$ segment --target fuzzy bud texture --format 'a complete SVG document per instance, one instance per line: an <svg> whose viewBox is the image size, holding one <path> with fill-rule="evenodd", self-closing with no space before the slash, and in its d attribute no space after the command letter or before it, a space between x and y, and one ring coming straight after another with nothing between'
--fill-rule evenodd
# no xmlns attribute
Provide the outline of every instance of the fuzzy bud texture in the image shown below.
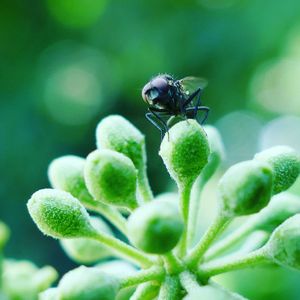
<svg viewBox="0 0 300 300"><path fill-rule="evenodd" d="M124 118L118 115L113 115L103 119L98 125L96 131L96 135L97 147L100 149L110 149L122 153L131 159L137 169L140 170L143 168L146 162L145 147L145 139L143 134L134 126Z"/></svg>
<svg viewBox="0 0 300 300"><path fill-rule="evenodd" d="M219 191L221 199L221 208L224 213L230 216L248 215L259 211L268 204L271 196L272 186L272 172L269 166L264 163L253 161L246 161L237 164L228 169L219 182Z"/></svg>
<svg viewBox="0 0 300 300"><path fill-rule="evenodd" d="M169 130L169 134L165 135L161 145L159 153L163 160L172 178L180 185L190 184L194 182L208 161L208 157L210 152L208 140L205 132L201 126L194 120L190 120L186 121L182 121L176 124Z"/></svg>
<svg viewBox="0 0 300 300"><path fill-rule="evenodd" d="M58 158L52 161L48 169L48 176L51 184L53 188L63 190L69 193L86 205L95 205L95 202L90 194L87 189L84 179L84 171L85 159L80 157L71 155L67 155Z"/></svg>
<svg viewBox="0 0 300 300"><path fill-rule="evenodd" d="M273 189L273 194L276 194L286 190L293 184L299 175L300 171L300 157L298 153L293 149L287 146L276 146L261 152L255 155L255 159L260 161L264 161L270 164L272 168L274 176Z"/></svg>
<svg viewBox="0 0 300 300"><path fill-rule="evenodd" d="M269 255L275 263L288 267L300 270L300 214L296 214L288 219L277 228L272 234L266 248L267 248Z"/></svg>
<svg viewBox="0 0 300 300"><path fill-rule="evenodd" d="M183 229L183 222L176 204L169 201L159 200L154 201L146 204L139 208L129 217L128 224L128 232L129 238L134 245L146 252L153 253L165 253L173 249L180 239Z"/></svg>
<svg viewBox="0 0 300 300"><path fill-rule="evenodd" d="M133 209L137 207L136 190L137 172L131 160L123 154L109 150L97 150L88 155L85 170L85 178L88 189L95 199L104 203L126 208Z"/></svg>
<svg viewBox="0 0 300 300"><path fill-rule="evenodd" d="M40 230L46 235L48 235L54 238L70 238L83 237L94 232L90 222L88 213L79 201L67 192L50 189L42 189L33 194L27 205L30 215Z"/></svg>
<svg viewBox="0 0 300 300"><path fill-rule="evenodd" d="M89 268L82 266L65 274L60 282L58 287L59 291L60 300L115 300L119 287L119 283L117 279L110 275L102 271L95 267Z"/></svg>

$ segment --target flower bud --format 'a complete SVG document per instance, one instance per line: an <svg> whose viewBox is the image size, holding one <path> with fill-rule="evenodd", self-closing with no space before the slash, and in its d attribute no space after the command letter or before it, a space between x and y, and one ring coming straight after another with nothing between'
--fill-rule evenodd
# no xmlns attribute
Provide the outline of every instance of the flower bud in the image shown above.
<svg viewBox="0 0 300 300"><path fill-rule="evenodd" d="M37 299L42 300L58 300L59 298L58 288L50 288L48 289L43 292L39 294L39 298Z"/></svg>
<svg viewBox="0 0 300 300"><path fill-rule="evenodd" d="M7 296L11 299L24 299L24 295L26 295L26 299L37 299L38 293L50 287L53 282L57 279L58 275L55 269L49 266L46 266L40 269L35 265L32 262L23 260L19 261L15 260L4 260L3 271L2 288Z"/></svg>
<svg viewBox="0 0 300 300"><path fill-rule="evenodd" d="M31 217L34 221L39 229L46 235L48 235L54 238L72 238L88 236L96 231L91 227L89 216L83 205L78 200L68 193L63 191L51 189L44 189L38 191L32 195L31 199L28 201L27 206Z"/></svg>
<svg viewBox="0 0 300 300"><path fill-rule="evenodd" d="M6 244L8 240L10 235L10 231L6 224L4 224L4 223L0 221L0 251L2 251L2 250Z"/></svg>
<svg viewBox="0 0 300 300"><path fill-rule="evenodd" d="M165 135L161 145L159 153L163 160L172 178L180 185L187 185L193 183L207 163L210 150L206 134L200 125L194 120L190 120L186 121L182 121L176 124L169 130L169 134Z"/></svg>
<svg viewBox="0 0 300 300"><path fill-rule="evenodd" d="M90 300L94 299L109 300L115 300L119 288L119 284L118 280L114 277L102 271L95 267L89 268L82 266L65 274L59 283L58 288L59 290L60 300Z"/></svg>
<svg viewBox="0 0 300 300"><path fill-rule="evenodd" d="M59 298L58 288L50 288L48 289L43 292L39 294L39 300L58 300Z"/></svg>
<svg viewBox="0 0 300 300"><path fill-rule="evenodd" d="M221 209L224 214L232 217L251 214L259 211L268 204L271 196L272 186L272 170L267 164L252 160L254 161L246 161L237 164L228 169L219 182L219 189L221 204Z"/></svg>
<svg viewBox="0 0 300 300"><path fill-rule="evenodd" d="M116 151L122 153L131 159L133 163L137 170L141 170L144 166L146 162L145 147L145 139L143 134L139 130L123 117L118 115L112 115L103 119L98 125L96 131L96 140L98 149L108 149Z"/></svg>
<svg viewBox="0 0 300 300"><path fill-rule="evenodd" d="M88 264L96 262L102 259L107 257L112 256L112 252L103 245L97 241L86 238L77 238L73 239L65 239L59 240L64 250L70 258L79 263ZM98 217L91 217L90 221L92 225L97 231L106 233L107 234L113 235L113 234L108 225Z"/></svg>
<svg viewBox="0 0 300 300"><path fill-rule="evenodd" d="M164 192L166 193L162 193L155 196L155 201L169 201L175 203L177 205L179 205L179 197L178 193L172 192Z"/></svg>
<svg viewBox="0 0 300 300"><path fill-rule="evenodd" d="M89 205L90 204L94 205L95 202L90 194L87 189L84 179L84 171L85 159L80 157L71 155L67 155L58 158L52 161L48 169L48 176L51 184L53 188L62 190L68 192L73 196L79 200L84 204Z"/></svg>
<svg viewBox="0 0 300 300"><path fill-rule="evenodd" d="M288 219L278 227L275 230L272 234L266 246L268 256L277 264L296 269L300 270L300 259L299 255L300 251L300 214L298 214L293 216Z"/></svg>
<svg viewBox="0 0 300 300"><path fill-rule="evenodd" d="M210 153L208 158L208 162L204 168L201 174L201 180L205 182L207 182L215 172L220 165L223 160L224 160L225 154L224 146L220 135L218 131L215 127L208 125L204 126L203 127L203 128L207 135L210 149Z"/></svg>
<svg viewBox="0 0 300 300"><path fill-rule="evenodd" d="M255 229L265 230L266 231L271 232L278 226L287 219L296 214L300 212L300 197L287 192L286 192L273 196L269 204L265 208L260 211L260 213L254 216L256 225Z"/></svg>
<svg viewBox="0 0 300 300"><path fill-rule="evenodd" d="M286 190L294 183L298 176L300 172L300 157L298 153L293 149L287 146L276 146L261 152L255 155L255 159L261 161L267 162L271 165L273 172L273 194L276 194Z"/></svg>
<svg viewBox="0 0 300 300"><path fill-rule="evenodd" d="M115 260L107 262L102 262L96 265L96 267L100 270L104 272L112 275L120 279L122 279L127 276L130 275L134 274L137 270L133 265L126 261L118 259L119 260Z"/></svg>
<svg viewBox="0 0 300 300"><path fill-rule="evenodd" d="M136 192L136 186L137 172L131 160L123 154L109 150L96 150L88 155L85 168L85 178L88 189L95 199L104 203L107 204L133 209L137 207Z"/></svg>
<svg viewBox="0 0 300 300"><path fill-rule="evenodd" d="M183 231L183 222L177 206L176 204L169 201L156 200L140 207L132 213L128 220L128 236L131 242L137 247L148 253L152 253L163 254L173 249L179 241Z"/></svg>
<svg viewBox="0 0 300 300"><path fill-rule="evenodd" d="M32 281L35 287L39 292L44 290L51 286L53 282L57 280L58 276L58 274L56 270L52 267L50 266L46 266L42 268L37 270L34 275L32 279Z"/></svg>
<svg viewBox="0 0 300 300"><path fill-rule="evenodd" d="M119 279L123 279L127 276L134 274L137 270L133 265L125 261L121 260L113 260L115 261L111 261L97 264L96 266L98 269ZM124 288L119 291L117 295L116 300L129 300L136 288L133 286L131 287Z"/></svg>

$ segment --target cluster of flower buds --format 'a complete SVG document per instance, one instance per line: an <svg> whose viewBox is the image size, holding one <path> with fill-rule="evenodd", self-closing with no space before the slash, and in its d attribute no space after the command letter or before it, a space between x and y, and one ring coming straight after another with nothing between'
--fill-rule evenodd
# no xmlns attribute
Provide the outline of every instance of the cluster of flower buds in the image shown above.
<svg viewBox="0 0 300 300"><path fill-rule="evenodd" d="M27 260L17 260L5 257L4 253L4 249L9 239L10 231L6 224L0 221L0 299L2 300L21 299L19 300L28 299L37 299L39 294L51 286L58 276L56 270L50 266L45 266L39 269L35 264Z"/></svg>
<svg viewBox="0 0 300 300"><path fill-rule="evenodd" d="M201 126L194 120L187 120L176 123L162 141L159 153L170 175L178 185L178 192L153 197L146 173L146 162L145 139L141 132L121 116L109 116L99 123L96 134L97 149L84 158L73 156L66 156L56 159L50 164L48 173L52 189L44 189L34 193L28 203L29 213L39 229L46 235L59 239L65 252L78 263L95 265L88 267L80 266L64 275L57 286L42 293L39 299L84 300L100 299L104 300L173 299L195 300L200 299L245 299L214 283L214 275L269 262L300 270L299 256L300 248L300 197L285 191L294 183L300 172L300 157L292 148L284 146L276 147L260 152L251 160L239 163L231 167L222 175L216 188L218 193L218 209L215 218L204 234L198 240L199 204L202 189L218 168L224 158L224 151L219 132L212 126ZM243 225L222 238L222 233L235 217L248 216L248 220ZM240 251L235 248L246 238L257 231L264 231L262 236ZM121 232L117 236L102 218L89 215L88 211L99 214ZM110 257L114 257L113 261L106 261Z"/></svg>

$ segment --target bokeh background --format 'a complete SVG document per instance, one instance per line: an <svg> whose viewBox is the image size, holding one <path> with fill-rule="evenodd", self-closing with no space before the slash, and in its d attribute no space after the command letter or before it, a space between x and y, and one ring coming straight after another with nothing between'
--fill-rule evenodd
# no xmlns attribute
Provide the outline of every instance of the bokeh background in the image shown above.
<svg viewBox="0 0 300 300"><path fill-rule="evenodd" d="M227 152L226 166L250 158L259 150L277 144L288 144L300 150L300 2L296 0L277 1L267 0L154 0L150 1L132 0L125 1L119 0L0 0L0 167L1 171L0 192L0 219L9 225L12 235L5 253L10 257L30 259L39 265L52 264L62 273L75 266L65 255L56 241L41 234L31 220L26 209L26 203L32 193L40 188L48 187L47 166L52 159L65 154L85 156L95 148L94 129L99 120L109 114L120 114L126 117L146 134L149 165L148 171L152 187L156 194L173 187L157 153L160 141L160 134L144 117L146 107L141 98L141 89L150 78L159 73L170 73L178 79L188 75L205 77L210 82L203 95L204 104L211 108L208 123L217 126L222 134ZM253 299L299 299L300 291L299 283L300 274L273 268L260 271L246 271L228 279L232 288ZM300 193L299 183L292 189Z"/></svg>

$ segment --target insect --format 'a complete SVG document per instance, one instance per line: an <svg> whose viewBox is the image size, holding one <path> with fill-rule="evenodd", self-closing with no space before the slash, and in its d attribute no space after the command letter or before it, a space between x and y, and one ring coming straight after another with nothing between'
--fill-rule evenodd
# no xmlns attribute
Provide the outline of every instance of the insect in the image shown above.
<svg viewBox="0 0 300 300"><path fill-rule="evenodd" d="M209 108L201 104L201 94L203 89L207 83L205 79L194 77L188 77L178 80L174 79L171 75L163 74L164 75L159 75L150 80L143 88L142 93L143 100L149 105L148 111L145 115L148 120L157 128L161 131L161 137L163 138L164 134L167 133L174 119L185 119L192 118L197 120L201 124L203 124L207 118L209 112ZM204 117L201 121L197 118L198 111L204 111Z"/></svg>

